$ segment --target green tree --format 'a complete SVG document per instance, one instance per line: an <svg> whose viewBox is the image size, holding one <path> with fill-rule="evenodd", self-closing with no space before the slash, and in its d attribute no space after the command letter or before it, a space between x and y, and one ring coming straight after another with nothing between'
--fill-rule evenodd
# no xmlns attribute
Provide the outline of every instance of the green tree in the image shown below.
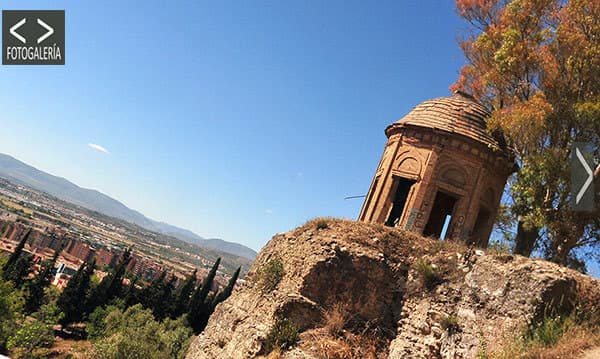
<svg viewBox="0 0 600 359"><path fill-rule="evenodd" d="M201 284L194 292L190 300L190 303L188 311L188 319L191 326L196 334L200 333L205 327L208 321L208 318L212 312L212 298L207 298L209 293L213 286L213 282L220 264L221 258L218 258L215 262L208 274L204 279Z"/></svg>
<svg viewBox="0 0 600 359"><path fill-rule="evenodd" d="M61 319L60 323L63 327L69 324L83 320L85 312L84 302L90 285L90 280L95 268L95 261L89 264L83 263L69 281L58 299L57 304L58 308L64 313L64 317Z"/></svg>
<svg viewBox="0 0 600 359"><path fill-rule="evenodd" d="M159 320L171 315L174 302L173 294L175 277L173 276L167 281L167 272L164 271L143 290L142 295L144 298L145 307L151 309L155 317Z"/></svg>
<svg viewBox="0 0 600 359"><path fill-rule="evenodd" d="M54 333L53 328L62 317L62 314L56 305L44 305L31 317L27 318L16 332L8 339L8 347L15 358L33 358L44 357L46 352L44 349L51 347L54 342Z"/></svg>
<svg viewBox="0 0 600 359"><path fill-rule="evenodd" d="M17 323L22 319L22 310L24 303L24 299L21 291L15 289L14 285L12 282L2 279L1 273L0 274L0 353L5 352L8 338L16 331L18 327ZM2 271L4 259L0 257L0 272Z"/></svg>
<svg viewBox="0 0 600 359"><path fill-rule="evenodd" d="M197 270L194 270L192 274L188 276L178 289L175 298L174 313L176 317L177 317L183 314L187 311L191 295L194 290L196 284L197 278Z"/></svg>
<svg viewBox="0 0 600 359"><path fill-rule="evenodd" d="M239 276L242 267L238 267L238 268L233 275L229 281L226 287L222 290L215 296L214 301L212 307L215 308L217 304L221 303L222 302L228 298L231 294Z"/></svg>
<svg viewBox="0 0 600 359"><path fill-rule="evenodd" d="M592 145L596 159L600 158L600 40L600 2L583 0L492 0L488 1L468 0L456 0L459 15L470 23L470 30L460 44L467 60L458 80L451 88L470 92L482 100L492 113L488 126L491 131L501 131L516 157L519 171L508 181L511 198L508 204L516 232L514 236L516 253L528 256L538 247L548 259L580 269L582 263L573 250L579 248L597 248L600 244L600 206L596 195L596 209L588 213L574 212L571 207L569 161L572 145L576 142L587 142ZM596 178L600 173L600 166L596 171Z"/></svg>
<svg viewBox="0 0 600 359"><path fill-rule="evenodd" d="M140 279L136 276L131 280L129 285L125 293L124 298L124 302L125 308L129 307L139 302L138 294L138 290L136 286L139 280Z"/></svg>
<svg viewBox="0 0 600 359"><path fill-rule="evenodd" d="M7 269L9 270L9 274L6 276L8 280L12 281L16 288L22 288L29 280L29 276L32 270L33 255L29 254L23 254L17 258L15 263Z"/></svg>
<svg viewBox="0 0 600 359"><path fill-rule="evenodd" d="M39 272L33 281L27 286L28 292L25 308L25 312L28 314L32 313L38 310L43 303L45 298L45 290L51 283L55 268L54 268L60 252L56 250L53 256L50 260L43 261Z"/></svg>
<svg viewBox="0 0 600 359"><path fill-rule="evenodd" d="M168 319L163 323L156 321L150 309L144 309L139 303L123 311L114 307L108 307L104 318L103 337L95 341L92 352L92 358L103 359L138 358L142 359L149 358L167 359L171 358L175 359L184 357L192 335L192 330L186 326L183 319L174 320Z"/></svg>
<svg viewBox="0 0 600 359"><path fill-rule="evenodd" d="M26 243L28 241L32 231L28 229L23 237L22 237L14 251L11 254L6 262L4 263L3 268L2 275L5 280L10 280L16 277L20 278L15 271L22 270L22 266L20 269L15 269L15 267L20 258ZM21 260L21 266L23 263Z"/></svg>
<svg viewBox="0 0 600 359"><path fill-rule="evenodd" d="M127 266L131 259L131 252L128 248L122 255L120 260L116 267L102 279L98 286L94 287L87 300L86 310L87 314L93 312L96 308L107 304L112 300L121 296L123 289L122 283Z"/></svg>

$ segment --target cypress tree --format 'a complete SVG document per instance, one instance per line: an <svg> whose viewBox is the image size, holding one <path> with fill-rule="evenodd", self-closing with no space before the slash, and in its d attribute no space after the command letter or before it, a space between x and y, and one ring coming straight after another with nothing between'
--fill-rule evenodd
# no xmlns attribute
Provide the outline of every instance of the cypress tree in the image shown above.
<svg viewBox="0 0 600 359"><path fill-rule="evenodd" d="M33 255L27 254L26 255L22 255L17 258L15 263L9 268L8 278L7 279L13 282L15 288L20 288L28 281L28 277L31 271L32 267Z"/></svg>
<svg viewBox="0 0 600 359"><path fill-rule="evenodd" d="M238 267L231 279L229 281L227 286L215 296L212 307L213 307L213 311L217 304L218 304L222 302L228 298L231 294L239 276L242 267Z"/></svg>
<svg viewBox="0 0 600 359"><path fill-rule="evenodd" d="M204 328L212 306L212 297L210 301L206 300L212 286L221 258L218 258L208 274L204 279L202 283L194 292L190 300L190 303L188 311L188 320L190 325L196 334L200 333Z"/></svg>
<svg viewBox="0 0 600 359"><path fill-rule="evenodd" d="M51 282L54 270L55 264L58 258L60 252L55 250L54 256L49 260L43 261L40 271L38 274L28 287L29 291L28 297L25 306L25 312L29 314L38 310L43 302L45 288L49 286Z"/></svg>
<svg viewBox="0 0 600 359"><path fill-rule="evenodd" d="M205 302L206 298L212 287L214 278L215 278L217 270L220 264L221 258L218 258L211 269L207 276L203 280L201 285L197 288L192 297L190 301L191 306L196 306L201 303Z"/></svg>
<svg viewBox="0 0 600 359"><path fill-rule="evenodd" d="M87 306L87 313L91 313L98 307L108 304L110 300L119 297L122 293L122 281L127 266L131 258L131 252L128 248L123 254L119 263L115 269L105 276L96 288L92 292L88 298L86 308Z"/></svg>
<svg viewBox="0 0 600 359"><path fill-rule="evenodd" d="M162 290L161 286L166 277L166 271L162 271L157 277L153 279L151 283L142 290L142 302L145 307L154 311L158 299L161 295L160 293Z"/></svg>
<svg viewBox="0 0 600 359"><path fill-rule="evenodd" d="M131 259L131 252L128 248L123 254L121 260L119 264L116 268L113 275L111 276L109 284L107 288L106 295L108 301L114 298L119 296L122 292L122 282L127 266Z"/></svg>
<svg viewBox="0 0 600 359"><path fill-rule="evenodd" d="M174 312L174 293L176 277L173 274L168 281L163 282L157 307L158 311L155 315L156 318L161 321L167 317L172 317Z"/></svg>
<svg viewBox="0 0 600 359"><path fill-rule="evenodd" d="M179 288L176 294L175 298L174 313L174 317L178 317L183 314L187 311L191 295L194 290L196 283L197 270L194 270L192 274L186 278L186 279Z"/></svg>
<svg viewBox="0 0 600 359"><path fill-rule="evenodd" d="M142 295L145 307L151 310L156 318L158 315L161 311L161 305L160 301L163 295L166 276L166 271L162 271L159 276L154 279L149 285L144 288Z"/></svg>
<svg viewBox="0 0 600 359"><path fill-rule="evenodd" d="M139 301L137 293L136 285L139 279L136 275L131 281L125 293L124 299L124 303L125 309L138 303Z"/></svg>
<svg viewBox="0 0 600 359"><path fill-rule="evenodd" d="M5 280L8 280L13 270L13 266L15 265L22 253L26 243L29 238L31 234L31 229L28 229L25 234L21 239L19 243L15 249L11 254L8 259L3 268L3 276Z"/></svg>
<svg viewBox="0 0 600 359"><path fill-rule="evenodd" d="M83 318L85 310L82 299L86 298L86 294L90 284L90 280L95 268L95 260L91 264L82 264L73 276L61 294L57 302L57 305L64 314L64 316L60 323L60 324L64 326L71 323L81 321Z"/></svg>

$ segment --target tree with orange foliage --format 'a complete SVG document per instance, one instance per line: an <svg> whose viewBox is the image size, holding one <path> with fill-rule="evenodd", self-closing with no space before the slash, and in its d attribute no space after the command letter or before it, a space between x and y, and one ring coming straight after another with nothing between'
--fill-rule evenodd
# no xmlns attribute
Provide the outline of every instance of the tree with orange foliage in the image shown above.
<svg viewBox="0 0 600 359"><path fill-rule="evenodd" d="M570 183L569 156L574 142L590 142L597 160L600 156L600 0L456 0L458 15L470 24L469 32L459 41L468 63L461 69L459 79L450 89L470 92L481 100L493 112L488 124L490 131L502 131L515 155L519 169L509 182L510 198L508 212L517 229L514 239L516 253L528 256L537 248L550 260L580 269L585 265L573 250L579 248L591 250L598 261L600 256L596 250L600 245L600 205L596 195L596 211L588 213L573 212L570 203ZM597 183L600 172L599 166L596 171Z"/></svg>

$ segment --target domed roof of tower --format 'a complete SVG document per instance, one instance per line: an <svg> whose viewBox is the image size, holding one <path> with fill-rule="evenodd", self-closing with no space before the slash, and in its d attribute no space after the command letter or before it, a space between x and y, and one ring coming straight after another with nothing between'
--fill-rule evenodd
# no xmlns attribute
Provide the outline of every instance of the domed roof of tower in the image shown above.
<svg viewBox="0 0 600 359"><path fill-rule="evenodd" d="M403 127L407 125L429 128L443 131L464 136L487 145L495 147L505 147L489 133L486 128L486 121L490 114L488 110L478 101L472 96L463 92L457 91L451 96L437 98L425 101L418 105L404 117L387 128L386 133L391 129Z"/></svg>

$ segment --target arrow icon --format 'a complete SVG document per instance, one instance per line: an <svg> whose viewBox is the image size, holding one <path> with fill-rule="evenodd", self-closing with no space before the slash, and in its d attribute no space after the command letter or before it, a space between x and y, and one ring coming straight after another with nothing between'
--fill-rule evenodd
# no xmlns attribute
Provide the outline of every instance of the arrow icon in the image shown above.
<svg viewBox="0 0 600 359"><path fill-rule="evenodd" d="M24 18L21 20L9 29L10 34L12 34L12 35L23 43L25 44L26 43L26 39L15 31L24 24L26 23L26 18Z"/></svg>
<svg viewBox="0 0 600 359"><path fill-rule="evenodd" d="M590 167L580 151L577 147L575 149L576 155L578 159L582 165L588 175L588 177L578 192L576 196L576 204L579 204L583 196L586 192L592 182L594 178L592 169Z"/></svg>
<svg viewBox="0 0 600 359"><path fill-rule="evenodd" d="M38 44L42 42L53 34L54 34L54 29L47 24L43 21L41 19L37 18L37 23L46 29L47 31L46 33L37 39L37 42Z"/></svg>

